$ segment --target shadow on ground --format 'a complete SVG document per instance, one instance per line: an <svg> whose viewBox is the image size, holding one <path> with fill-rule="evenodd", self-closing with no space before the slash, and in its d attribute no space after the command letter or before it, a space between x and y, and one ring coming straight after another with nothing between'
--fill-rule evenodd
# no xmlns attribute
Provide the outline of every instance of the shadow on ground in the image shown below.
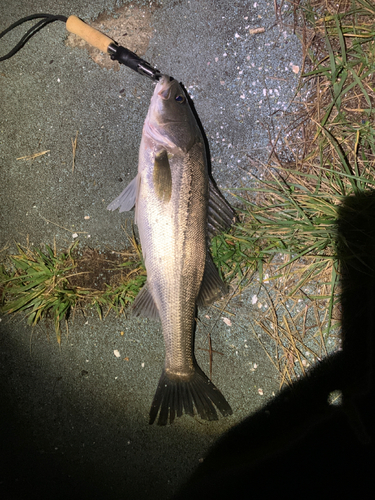
<svg viewBox="0 0 375 500"><path fill-rule="evenodd" d="M232 429L220 439L186 485L174 499L227 497L235 494L236 498L280 497L327 498L346 496L372 499L375 489L372 472L375 446L374 366L375 362L374 344L375 254L375 196L373 192L345 199L339 211L338 232L338 244L342 277L343 349L328 357L311 370L306 377L281 392L273 401Z"/></svg>

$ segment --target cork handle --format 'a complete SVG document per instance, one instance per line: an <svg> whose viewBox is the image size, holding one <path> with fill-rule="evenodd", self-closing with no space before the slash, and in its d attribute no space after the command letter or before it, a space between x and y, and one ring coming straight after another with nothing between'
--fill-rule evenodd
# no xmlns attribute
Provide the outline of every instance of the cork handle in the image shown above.
<svg viewBox="0 0 375 500"><path fill-rule="evenodd" d="M93 46L97 48L102 52L107 53L108 46L114 43L112 39L95 29L88 25L75 16L73 15L67 19L66 28L68 31L77 35Z"/></svg>

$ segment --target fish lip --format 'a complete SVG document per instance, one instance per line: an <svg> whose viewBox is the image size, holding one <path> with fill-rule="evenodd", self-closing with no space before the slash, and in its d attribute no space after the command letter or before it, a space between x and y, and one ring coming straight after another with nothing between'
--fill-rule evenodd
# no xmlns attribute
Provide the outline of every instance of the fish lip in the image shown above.
<svg viewBox="0 0 375 500"><path fill-rule="evenodd" d="M159 85L161 88L158 93L158 97L159 96L164 100L168 100L170 97L171 89L173 85L176 81L174 78L167 75L162 75L157 85Z"/></svg>

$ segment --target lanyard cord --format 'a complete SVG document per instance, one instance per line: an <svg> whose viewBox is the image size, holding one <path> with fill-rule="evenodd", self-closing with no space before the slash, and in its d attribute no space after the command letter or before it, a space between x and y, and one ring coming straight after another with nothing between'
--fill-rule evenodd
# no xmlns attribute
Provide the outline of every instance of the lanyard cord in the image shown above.
<svg viewBox="0 0 375 500"><path fill-rule="evenodd" d="M48 24L57 20L65 22L67 21L67 17L61 15L41 14L34 14L19 20L0 33L0 39L9 32L18 26L28 21L36 19L42 19L35 24L32 28L30 28L17 44L9 53L4 56L0 57L0 62L10 58L20 50L27 42L31 37Z"/></svg>

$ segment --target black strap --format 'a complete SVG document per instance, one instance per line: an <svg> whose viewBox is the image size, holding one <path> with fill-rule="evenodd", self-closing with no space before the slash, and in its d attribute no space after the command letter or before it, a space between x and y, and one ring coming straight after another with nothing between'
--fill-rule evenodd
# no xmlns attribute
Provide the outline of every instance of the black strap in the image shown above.
<svg viewBox="0 0 375 500"><path fill-rule="evenodd" d="M9 53L4 56L0 57L0 62L8 59L18 52L27 42L33 35L50 23L58 20L66 23L67 20L66 16L46 14L34 14L19 20L0 33L0 39L9 32L18 26L28 21L36 19L42 19L32 27L27 32L21 39L18 43Z"/></svg>

